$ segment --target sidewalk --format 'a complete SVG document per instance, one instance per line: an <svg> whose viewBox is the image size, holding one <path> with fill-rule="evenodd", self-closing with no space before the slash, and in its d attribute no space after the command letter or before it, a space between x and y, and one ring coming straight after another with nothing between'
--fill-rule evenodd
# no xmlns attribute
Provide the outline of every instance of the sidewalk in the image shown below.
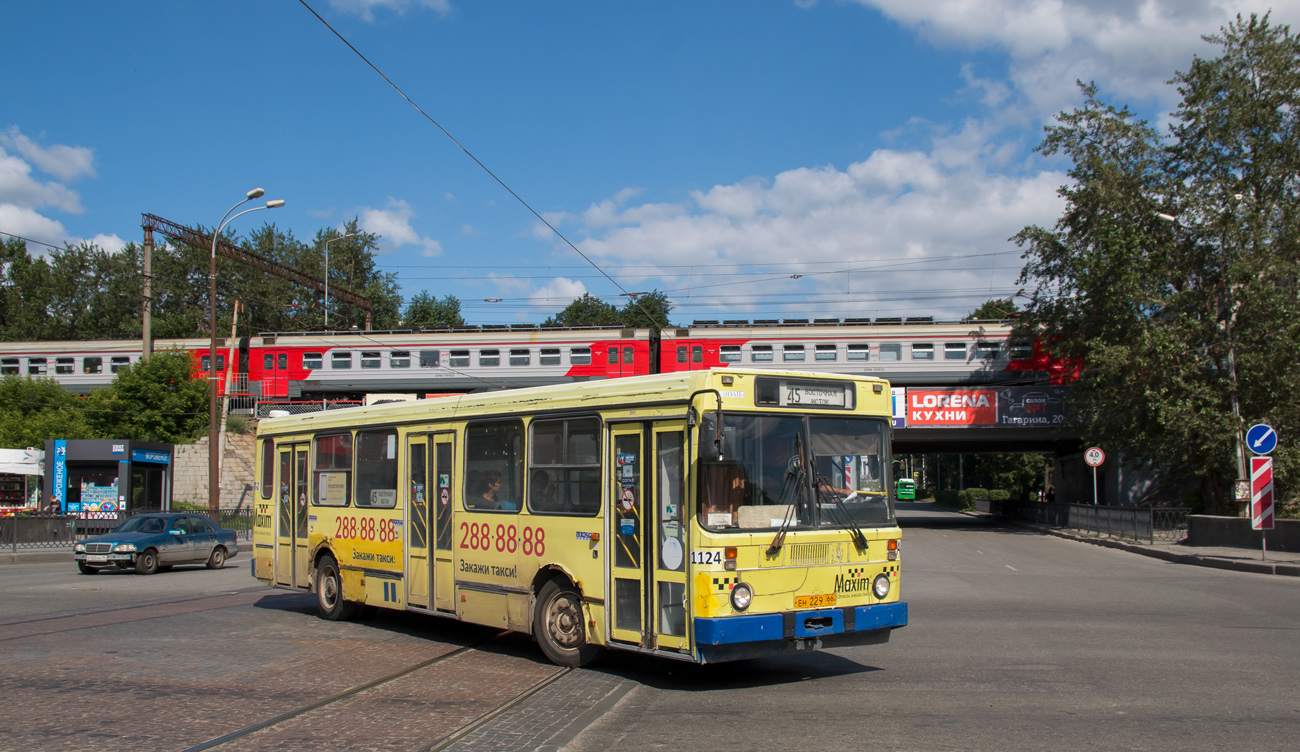
<svg viewBox="0 0 1300 752"><path fill-rule="evenodd" d="M1261 560L1262 549L1233 547L1191 546L1183 542L1157 541L1153 543L1141 543L1103 537L1027 523L1014 522L1018 526L1054 536L1126 551L1178 563L1244 572L1300 577L1300 554L1284 551L1267 551L1267 558Z"/></svg>
<svg viewBox="0 0 1300 752"><path fill-rule="evenodd" d="M19 548L16 552L9 548L0 548L0 565L17 564L35 564L66 563L70 565L74 563L72 545L69 544L65 546L27 549Z"/></svg>

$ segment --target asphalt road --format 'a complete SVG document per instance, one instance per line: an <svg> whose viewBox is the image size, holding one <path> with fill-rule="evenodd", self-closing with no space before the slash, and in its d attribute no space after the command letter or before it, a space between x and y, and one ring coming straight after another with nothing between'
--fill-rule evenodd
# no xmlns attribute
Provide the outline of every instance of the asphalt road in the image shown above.
<svg viewBox="0 0 1300 752"><path fill-rule="evenodd" d="M250 578L243 557L219 572L185 567L150 577L111 573L81 577L71 564L0 567L0 685L10 718L0 749L182 749L419 662L442 661L407 678L229 746L240 749L422 749L475 722L477 732L448 744L447 749L554 749L599 752L651 749L1041 750L1046 749L1294 749L1300 736L1300 580L1187 566L1028 532L966 525L906 529L903 546L903 590L912 622L885 645L703 667L626 655L615 656L595 669L559 675L524 638L494 638L491 631L397 613L343 625L315 619L309 597L268 590Z"/></svg>

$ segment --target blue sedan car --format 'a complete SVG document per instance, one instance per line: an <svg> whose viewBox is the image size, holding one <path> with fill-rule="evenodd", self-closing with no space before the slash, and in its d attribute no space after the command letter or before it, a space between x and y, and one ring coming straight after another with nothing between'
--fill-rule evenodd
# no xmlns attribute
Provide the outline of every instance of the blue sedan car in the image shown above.
<svg viewBox="0 0 1300 752"><path fill-rule="evenodd" d="M74 557L82 574L94 574L102 568L134 568L137 574L148 575L158 571L165 571L178 564L204 564L211 569L220 569L228 558L238 554L238 545L234 531L214 526L208 519L200 515L180 513L151 513L132 516L110 533L86 539L74 545Z"/></svg>

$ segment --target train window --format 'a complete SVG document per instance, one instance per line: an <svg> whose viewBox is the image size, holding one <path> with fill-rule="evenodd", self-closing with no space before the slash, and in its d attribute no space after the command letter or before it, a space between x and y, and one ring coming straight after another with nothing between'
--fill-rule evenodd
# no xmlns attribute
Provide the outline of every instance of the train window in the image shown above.
<svg viewBox="0 0 1300 752"><path fill-rule="evenodd" d="M691 354L693 363L702 363L702 345L694 345ZM625 354L624 363L632 363L632 348L625 348Z"/></svg>
<svg viewBox="0 0 1300 752"><path fill-rule="evenodd" d="M725 345L720 347L719 358L720 362L731 363L739 363L741 360L740 346L730 345Z"/></svg>
<svg viewBox="0 0 1300 752"><path fill-rule="evenodd" d="M83 373L88 374L97 374L102 373L103 368L102 365L103 359L100 357L85 357L83 360Z"/></svg>
<svg viewBox="0 0 1300 752"><path fill-rule="evenodd" d="M975 346L975 357L984 360L996 358L999 348L999 344L995 342L977 342Z"/></svg>
<svg viewBox="0 0 1300 752"><path fill-rule="evenodd" d="M303 368L308 370L321 369L323 365L323 357L321 352L308 352L303 354L302 359Z"/></svg>
<svg viewBox="0 0 1300 752"><path fill-rule="evenodd" d="M381 354L377 351L362 351L360 359L360 365L362 369L377 369L381 367Z"/></svg>
<svg viewBox="0 0 1300 752"><path fill-rule="evenodd" d="M115 356L111 358L110 373L117 373L126 368L130 365L130 360L129 356Z"/></svg>
<svg viewBox="0 0 1300 752"><path fill-rule="evenodd" d="M21 369L19 358L5 358L0 360L0 375L18 375Z"/></svg>
<svg viewBox="0 0 1300 752"><path fill-rule="evenodd" d="M389 368L409 368L411 361L409 351L391 351L389 354Z"/></svg>
<svg viewBox="0 0 1300 752"><path fill-rule="evenodd" d="M315 452L314 487L316 491L315 503L322 506L346 506L350 503L352 452L352 438L349 433L333 435L319 436L314 437Z"/></svg>
<svg viewBox="0 0 1300 752"><path fill-rule="evenodd" d="M555 366L561 364L560 350L557 348L544 348L540 350L539 359L539 365L546 366Z"/></svg>
<svg viewBox="0 0 1300 752"><path fill-rule="evenodd" d="M335 352L331 354L331 369L342 370L351 369L352 365L352 354L349 352Z"/></svg>
<svg viewBox="0 0 1300 752"><path fill-rule="evenodd" d="M511 349L509 353L509 366L526 366L530 365L531 357L530 351L526 349Z"/></svg>
<svg viewBox="0 0 1300 752"><path fill-rule="evenodd" d="M470 364L470 357L469 350L451 350L449 353L449 366L454 368L459 367L468 367Z"/></svg>
<svg viewBox="0 0 1300 752"><path fill-rule="evenodd" d="M1020 341L1010 343L1010 354L1012 359L1027 359L1032 357L1033 352L1032 343Z"/></svg>
<svg viewBox="0 0 1300 752"><path fill-rule="evenodd" d="M783 361L788 362L801 362L805 360L805 349L803 345L785 345L783 348Z"/></svg>
<svg viewBox="0 0 1300 752"><path fill-rule="evenodd" d="M28 358L28 374L31 375L45 376L47 372L47 360L44 358Z"/></svg>
<svg viewBox="0 0 1300 752"><path fill-rule="evenodd" d="M608 350L608 364L619 364L619 352L617 347L610 346ZM679 358L684 356L683 351L684 353L685 348L679 348Z"/></svg>
<svg viewBox="0 0 1300 752"><path fill-rule="evenodd" d="M591 362L591 349L588 347L573 347L570 351L570 361L571 365L589 365Z"/></svg>
<svg viewBox="0 0 1300 752"><path fill-rule="evenodd" d="M832 344L818 344L815 349L815 360L820 361L833 361L837 360L837 346Z"/></svg>
<svg viewBox="0 0 1300 752"><path fill-rule="evenodd" d="M484 367L492 367L499 366L500 362L500 351L496 349L485 349L480 351L479 356L479 366Z"/></svg>
<svg viewBox="0 0 1300 752"><path fill-rule="evenodd" d="M633 347L625 347L623 350L623 364L633 364ZM692 354L693 362L702 362L702 348L699 346L694 346Z"/></svg>
<svg viewBox="0 0 1300 752"><path fill-rule="evenodd" d="M74 358L56 358L55 373L58 374L74 374Z"/></svg>
<svg viewBox="0 0 1300 752"><path fill-rule="evenodd" d="M397 457L397 431L390 428L357 432L355 457L356 507L395 508L398 494Z"/></svg>
<svg viewBox="0 0 1300 752"><path fill-rule="evenodd" d="M528 506L531 512L569 514L590 516L599 512L601 491L600 474L600 422L597 417L534 421L531 425Z"/></svg>
<svg viewBox="0 0 1300 752"><path fill-rule="evenodd" d="M933 345L928 343L913 343L911 347L911 355L913 360L934 360L934 352Z"/></svg>
<svg viewBox="0 0 1300 752"><path fill-rule="evenodd" d="M966 360L966 347L965 343L946 343L944 347L944 356L945 360Z"/></svg>
<svg viewBox="0 0 1300 752"><path fill-rule="evenodd" d="M217 371L224 371L226 362L226 356L223 354L218 354L217 359Z"/></svg>
<svg viewBox="0 0 1300 752"><path fill-rule="evenodd" d="M677 363L684 364L688 362L688 347L684 345L679 345L677 348Z"/></svg>
<svg viewBox="0 0 1300 752"><path fill-rule="evenodd" d="M274 486L274 441L270 439L263 439L262 444L262 469L260 484L260 493L262 499L271 499Z"/></svg>
<svg viewBox="0 0 1300 752"><path fill-rule="evenodd" d="M521 421L469 424L465 434L466 475L464 504L467 509L474 510L519 511L522 494L523 448L523 432Z"/></svg>
<svg viewBox="0 0 1300 752"><path fill-rule="evenodd" d="M751 362L771 362L773 359L773 353L772 346L768 345L755 345L751 347Z"/></svg>
<svg viewBox="0 0 1300 752"><path fill-rule="evenodd" d="M884 361L897 361L901 359L901 345L896 343L882 344L879 347L879 360Z"/></svg>
<svg viewBox="0 0 1300 752"><path fill-rule="evenodd" d="M202 355L200 359L200 371L204 372L208 372L210 369L210 356L206 355Z"/></svg>
<svg viewBox="0 0 1300 752"><path fill-rule="evenodd" d="M851 361L865 361L869 360L870 344L847 344L846 360Z"/></svg>
<svg viewBox="0 0 1300 752"><path fill-rule="evenodd" d="M421 350L419 353L419 364L421 368L435 368L440 366L440 351L436 350Z"/></svg>
<svg viewBox="0 0 1300 752"><path fill-rule="evenodd" d="M278 364L280 370L287 370L287 353L278 353Z"/></svg>
<svg viewBox="0 0 1300 752"><path fill-rule="evenodd" d="M273 353L264 353L264 371L273 371L275 367L275 357Z"/></svg>

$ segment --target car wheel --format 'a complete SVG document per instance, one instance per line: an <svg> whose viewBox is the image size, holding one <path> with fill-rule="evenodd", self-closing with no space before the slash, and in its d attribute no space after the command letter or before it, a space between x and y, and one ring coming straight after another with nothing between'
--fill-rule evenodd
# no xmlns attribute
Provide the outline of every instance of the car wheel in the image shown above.
<svg viewBox="0 0 1300 752"><path fill-rule="evenodd" d="M535 605L533 633L548 658L558 665L574 667L586 666L597 660L603 652L600 646L589 644L586 638L581 594L577 590L560 579L552 579L541 588Z"/></svg>
<svg viewBox="0 0 1300 752"><path fill-rule="evenodd" d="M139 575L153 575L158 569L158 560L157 553L153 548L137 554L135 566L135 572Z"/></svg>
<svg viewBox="0 0 1300 752"><path fill-rule="evenodd" d="M89 566L86 563L78 561L77 564L79 569L81 573L87 575L91 575L95 574L99 571L98 568Z"/></svg>
<svg viewBox="0 0 1300 752"><path fill-rule="evenodd" d="M217 546L212 552L206 563L207 568L212 569L220 569L224 566L226 559L226 551L223 547Z"/></svg>
<svg viewBox="0 0 1300 752"><path fill-rule="evenodd" d="M334 621L350 620L356 616L359 610L359 606L344 599L341 577L336 561L327 555L319 564L316 575L316 590L319 616L323 619Z"/></svg>

